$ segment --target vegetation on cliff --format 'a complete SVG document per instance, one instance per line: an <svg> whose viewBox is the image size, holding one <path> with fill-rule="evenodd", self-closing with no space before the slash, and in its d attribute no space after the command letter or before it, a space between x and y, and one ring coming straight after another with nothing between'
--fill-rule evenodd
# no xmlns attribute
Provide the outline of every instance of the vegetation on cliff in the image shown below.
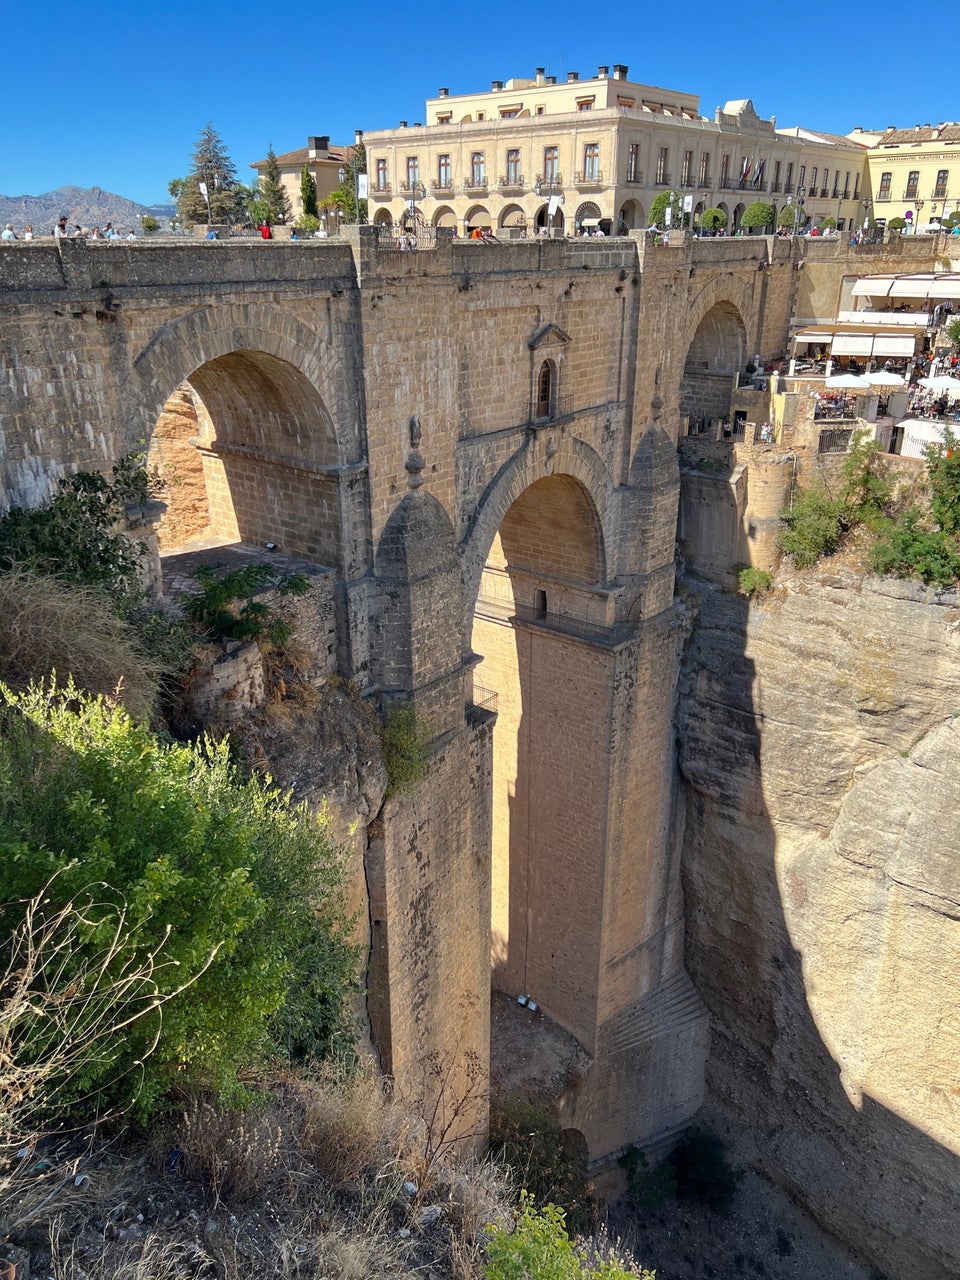
<svg viewBox="0 0 960 1280"><path fill-rule="evenodd" d="M838 485L830 486L824 480L796 492L790 509L783 513L784 528L780 536L780 549L801 569L811 568L820 559L845 547L856 532L865 547L870 567L879 575L914 579L942 588L960 582L960 452L956 438L948 430L945 441L927 447L925 476L919 485L898 484L889 458L875 441L859 435L844 460Z"/></svg>

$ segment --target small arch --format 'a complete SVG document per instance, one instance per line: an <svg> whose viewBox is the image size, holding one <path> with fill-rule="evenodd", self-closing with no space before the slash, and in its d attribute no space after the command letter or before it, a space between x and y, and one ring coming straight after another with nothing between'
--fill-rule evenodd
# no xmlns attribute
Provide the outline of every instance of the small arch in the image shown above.
<svg viewBox="0 0 960 1280"><path fill-rule="evenodd" d="M620 209L618 220L618 234L623 234L630 229L641 228L646 225L646 214L643 206L638 200L627 200Z"/></svg>
<svg viewBox="0 0 960 1280"><path fill-rule="evenodd" d="M481 228L491 226L491 221L490 214L487 208L481 204L477 204L468 209L464 219L464 225L467 230L471 229L476 226Z"/></svg>
<svg viewBox="0 0 960 1280"><path fill-rule="evenodd" d="M745 210L745 205L742 203L738 203L735 207L733 213L733 227L734 231L739 230L741 225L741 221Z"/></svg>
<svg viewBox="0 0 960 1280"><path fill-rule="evenodd" d="M729 207L725 201L722 201L715 207L726 216L727 221L726 225L729 226L730 216L730 212Z"/></svg>
<svg viewBox="0 0 960 1280"><path fill-rule="evenodd" d="M499 224L501 228L525 228L526 224L526 216L522 208L517 204L513 203L505 206L500 215Z"/></svg>
<svg viewBox="0 0 960 1280"><path fill-rule="evenodd" d="M578 232L582 225L584 219L600 219L601 215L600 207L594 201L584 201L577 209L574 218L574 227Z"/></svg>
<svg viewBox="0 0 960 1280"><path fill-rule="evenodd" d="M539 231L549 228L563 232L564 224L564 217L562 208L558 208L552 219L549 215L549 203L543 203L537 211L535 217L535 227Z"/></svg>
<svg viewBox="0 0 960 1280"><path fill-rule="evenodd" d="M393 220L392 215L388 209L382 209L377 211L374 217L374 226L389 227L393 225Z"/></svg>
<svg viewBox="0 0 960 1280"><path fill-rule="evenodd" d="M435 211L432 221L434 226L439 227L457 227L457 219L455 211L449 205L442 205Z"/></svg>

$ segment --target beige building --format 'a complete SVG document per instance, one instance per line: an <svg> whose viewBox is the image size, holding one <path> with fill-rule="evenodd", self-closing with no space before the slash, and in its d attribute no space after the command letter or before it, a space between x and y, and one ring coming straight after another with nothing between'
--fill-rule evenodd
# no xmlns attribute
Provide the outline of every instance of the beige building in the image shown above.
<svg viewBox="0 0 960 1280"><path fill-rule="evenodd" d="M329 136L308 136L307 146L276 156L281 174L281 182L289 197L293 222L303 215L303 204L301 196L301 172L305 165L316 183L318 204L322 204L340 185L340 172L343 166L351 160L354 152L354 145L331 145ZM263 159L249 165L256 171L258 180L265 176L267 161ZM361 140L362 134L358 132L357 143ZM329 227L333 232L337 227Z"/></svg>
<svg viewBox="0 0 960 1280"><path fill-rule="evenodd" d="M875 217L888 221L897 216L915 227L931 227L960 209L960 123L942 123L937 125L925 124L902 130L892 126L880 132L855 128L848 136L852 141L866 145Z"/></svg>
<svg viewBox="0 0 960 1280"><path fill-rule="evenodd" d="M761 119L748 98L729 102L710 119L701 115L698 95L632 82L625 65L602 66L588 79L570 71L562 83L539 67L533 78L493 82L489 91L453 96L444 88L426 104L424 121L366 134L371 221L386 226L411 218L421 224L457 227L462 235L479 226L513 237L548 230L570 234L599 227L609 235L648 225L650 208L658 193L676 192L684 208L696 218L705 208L718 207L728 216L728 228L735 231L747 206L758 199L772 204L777 214L805 187L801 223L833 216L843 229L860 223L866 148L859 142L806 130L777 131L775 119Z"/></svg>

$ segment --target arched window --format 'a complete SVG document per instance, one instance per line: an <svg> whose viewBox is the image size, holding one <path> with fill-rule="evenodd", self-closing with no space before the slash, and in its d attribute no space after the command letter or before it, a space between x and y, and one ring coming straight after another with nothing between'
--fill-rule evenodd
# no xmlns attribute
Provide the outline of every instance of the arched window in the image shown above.
<svg viewBox="0 0 960 1280"><path fill-rule="evenodd" d="M537 377L535 412L535 419L549 418L553 413L556 401L556 367L552 360L546 360L541 364Z"/></svg>

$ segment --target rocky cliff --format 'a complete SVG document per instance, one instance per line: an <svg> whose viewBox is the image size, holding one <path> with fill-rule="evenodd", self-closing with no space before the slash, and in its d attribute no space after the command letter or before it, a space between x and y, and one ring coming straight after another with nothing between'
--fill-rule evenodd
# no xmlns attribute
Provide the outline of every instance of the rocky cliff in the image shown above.
<svg viewBox="0 0 960 1280"><path fill-rule="evenodd" d="M851 572L828 569L812 580L780 572L775 592L756 606L693 578L684 583L693 622L677 705L680 764L686 791L685 884L688 915L688 967L711 1011L713 1037L708 1077L713 1100L747 1128L759 1167L794 1192L830 1230L859 1250L886 1276L943 1280L960 1275L960 1016L960 700L960 599L897 582L862 581Z"/></svg>

